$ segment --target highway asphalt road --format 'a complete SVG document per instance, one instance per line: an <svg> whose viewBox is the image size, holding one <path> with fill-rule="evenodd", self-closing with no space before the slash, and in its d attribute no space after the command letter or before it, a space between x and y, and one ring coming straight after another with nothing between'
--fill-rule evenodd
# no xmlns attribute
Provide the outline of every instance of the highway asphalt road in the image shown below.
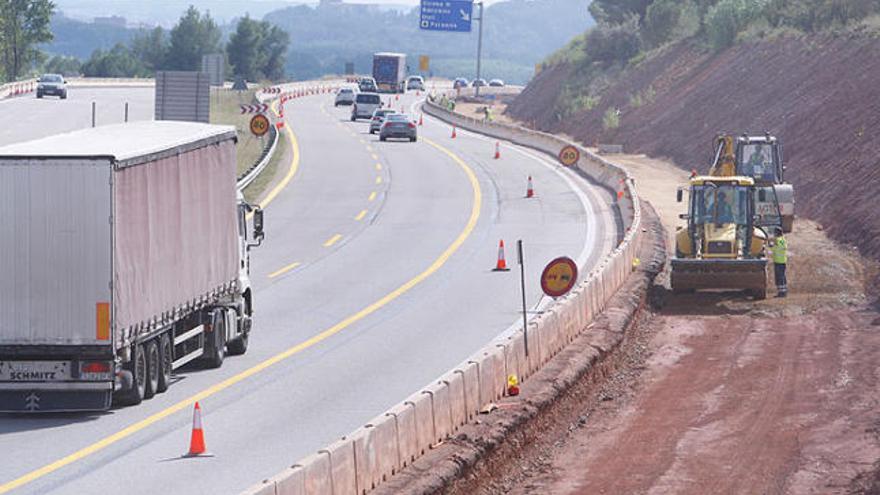
<svg viewBox="0 0 880 495"><path fill-rule="evenodd" d="M616 240L617 234L608 193L586 187L539 154L503 144L501 160L493 160L495 142L463 131L451 140L449 127L426 116L419 142L382 142L367 133L367 121L349 122L349 108L333 108L331 94L293 100L286 107L289 135L295 142L293 162L283 164L289 182L278 188L266 208L267 241L251 254L256 316L250 349L245 356L229 358L220 370L184 370L170 390L136 407L120 408L101 414L0 417L0 494L18 484L15 493L236 493L282 469L372 419L456 365L520 319L519 272L493 273L499 239L507 241L507 260L515 267L515 240L525 242L529 307L536 307L541 300L538 278L545 263L564 254L593 265ZM201 400L207 447L214 457L181 459L189 444L193 400ZM66 111L80 112L69 101L54 106L57 131L74 125ZM31 99L0 103L0 109L12 105L27 113L35 113L47 103ZM122 100L110 89L92 93L110 108ZM132 100L147 101L150 89L125 90ZM525 199L527 176L533 176L537 197ZM409 95L393 105L409 110L417 101Z"/></svg>

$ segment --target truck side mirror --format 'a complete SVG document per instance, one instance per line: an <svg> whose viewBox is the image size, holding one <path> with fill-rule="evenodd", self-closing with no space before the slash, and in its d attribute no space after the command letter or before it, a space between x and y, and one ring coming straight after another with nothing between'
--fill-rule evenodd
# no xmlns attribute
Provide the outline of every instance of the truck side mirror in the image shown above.
<svg viewBox="0 0 880 495"><path fill-rule="evenodd" d="M766 202L766 190L762 189L761 188L758 192L759 201L762 202Z"/></svg>
<svg viewBox="0 0 880 495"><path fill-rule="evenodd" d="M263 210L260 208L256 208L254 212L253 220L254 232L254 239L261 240L265 236L264 231L264 219Z"/></svg>
<svg viewBox="0 0 880 495"><path fill-rule="evenodd" d="M678 190L677 188L676 198L678 203L682 202L683 198L683 191L680 187Z"/></svg>

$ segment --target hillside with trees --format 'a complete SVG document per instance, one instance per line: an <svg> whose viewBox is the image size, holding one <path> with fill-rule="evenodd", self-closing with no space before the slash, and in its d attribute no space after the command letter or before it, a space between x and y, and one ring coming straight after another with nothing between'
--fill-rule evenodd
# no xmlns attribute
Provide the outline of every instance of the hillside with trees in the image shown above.
<svg viewBox="0 0 880 495"><path fill-rule="evenodd" d="M508 109L508 114L541 130L565 133L591 145L601 142L623 144L627 151L672 159L679 167L706 172L712 160L712 139L718 132L774 133L784 141L788 178L796 187L797 214L817 219L834 238L858 246L864 253L880 259L880 218L876 214L876 188L880 183L873 130L880 126L880 19L880 2L873 0L716 0L596 1L589 7L599 24L576 38L544 62L542 71Z"/></svg>

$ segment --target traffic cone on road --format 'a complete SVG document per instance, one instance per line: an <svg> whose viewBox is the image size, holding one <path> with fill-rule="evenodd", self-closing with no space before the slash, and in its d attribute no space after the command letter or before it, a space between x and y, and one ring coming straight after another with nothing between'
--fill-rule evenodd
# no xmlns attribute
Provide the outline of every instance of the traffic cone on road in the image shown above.
<svg viewBox="0 0 880 495"><path fill-rule="evenodd" d="M451 137L453 139L455 139L457 135L456 132L456 128L457 127L453 126Z"/></svg>
<svg viewBox="0 0 880 495"><path fill-rule="evenodd" d="M501 155L500 154L500 143L496 141L495 152L494 159L500 159Z"/></svg>
<svg viewBox="0 0 880 495"><path fill-rule="evenodd" d="M526 198L530 198L534 197L534 191L533 187L532 178L530 175L528 178L526 197Z"/></svg>
<svg viewBox="0 0 880 495"><path fill-rule="evenodd" d="M500 240L499 244L498 255L496 266L493 270L497 272L500 271L509 271L509 268L507 268L504 251L504 241Z"/></svg>
<svg viewBox="0 0 880 495"><path fill-rule="evenodd" d="M420 116L418 124L419 126L423 126L423 114L420 114Z"/></svg>
<svg viewBox="0 0 880 495"><path fill-rule="evenodd" d="M194 407L193 420L193 424L189 451L186 455L188 458L205 454L206 450L204 434L202 429L201 410L199 403L197 401Z"/></svg>

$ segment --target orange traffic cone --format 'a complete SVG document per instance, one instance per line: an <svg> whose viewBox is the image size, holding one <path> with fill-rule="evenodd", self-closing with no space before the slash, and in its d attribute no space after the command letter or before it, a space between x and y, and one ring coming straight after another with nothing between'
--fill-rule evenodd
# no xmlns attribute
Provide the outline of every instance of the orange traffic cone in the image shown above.
<svg viewBox="0 0 880 495"><path fill-rule="evenodd" d="M453 139L455 139L457 135L456 132L456 128L457 127L453 126L451 137Z"/></svg>
<svg viewBox="0 0 880 495"><path fill-rule="evenodd" d="M395 101L399 101L399 95L395 95Z"/></svg>
<svg viewBox="0 0 880 495"><path fill-rule="evenodd" d="M420 116L418 124L419 126L423 126L423 114L420 114Z"/></svg>
<svg viewBox="0 0 880 495"><path fill-rule="evenodd" d="M492 271L509 271L509 268L507 268L504 251L504 241L500 240L498 252L498 257L497 261L496 266Z"/></svg>
<svg viewBox="0 0 880 495"><path fill-rule="evenodd" d="M500 159L500 143L496 141L495 152L494 159Z"/></svg>
<svg viewBox="0 0 880 495"><path fill-rule="evenodd" d="M192 432L189 452L185 455L188 457L198 456L206 453L206 449L204 435L202 427L201 414L201 409L199 404L197 401L194 407Z"/></svg>
<svg viewBox="0 0 880 495"><path fill-rule="evenodd" d="M534 197L534 192L532 180L531 176L528 177L527 189L526 198L530 198Z"/></svg>

